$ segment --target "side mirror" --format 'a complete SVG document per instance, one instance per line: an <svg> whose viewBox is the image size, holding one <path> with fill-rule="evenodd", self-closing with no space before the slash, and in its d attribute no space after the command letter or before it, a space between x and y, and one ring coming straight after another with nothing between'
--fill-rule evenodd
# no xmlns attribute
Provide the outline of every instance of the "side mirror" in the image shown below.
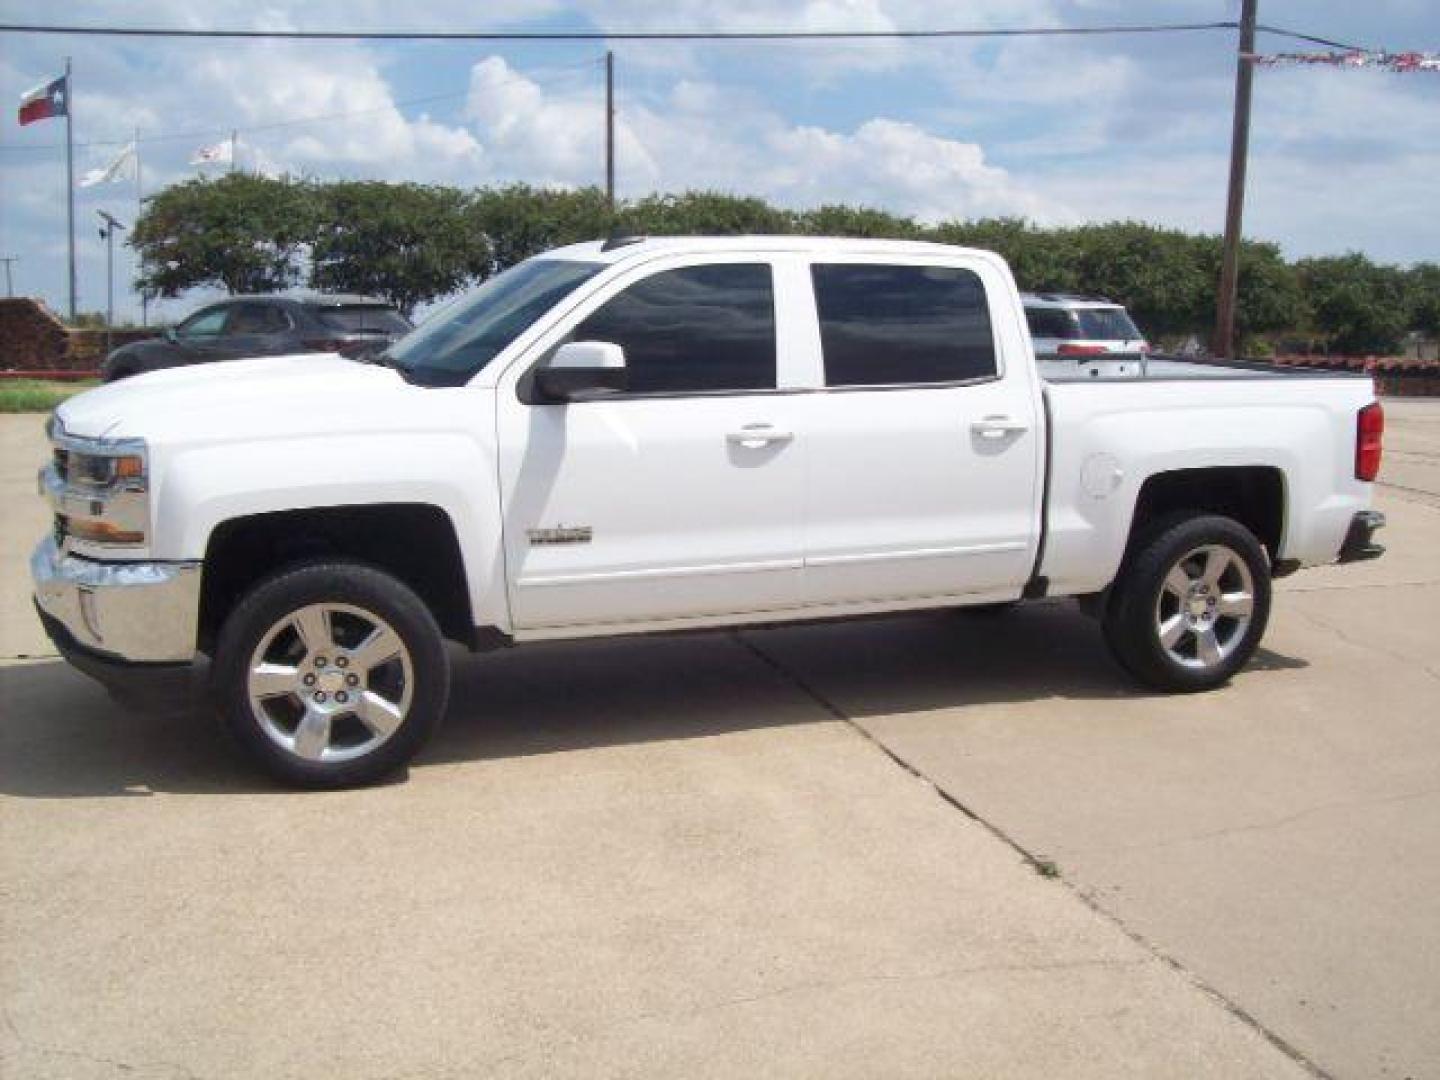
<svg viewBox="0 0 1440 1080"><path fill-rule="evenodd" d="M177 339L177 334L174 327L166 327L163 332L163 337L167 342L174 343Z"/></svg>
<svg viewBox="0 0 1440 1080"><path fill-rule="evenodd" d="M627 378L624 352L621 346L606 342L572 342L563 345L554 353L548 365L535 371L535 394L541 401L556 403L587 400L626 390Z"/></svg>

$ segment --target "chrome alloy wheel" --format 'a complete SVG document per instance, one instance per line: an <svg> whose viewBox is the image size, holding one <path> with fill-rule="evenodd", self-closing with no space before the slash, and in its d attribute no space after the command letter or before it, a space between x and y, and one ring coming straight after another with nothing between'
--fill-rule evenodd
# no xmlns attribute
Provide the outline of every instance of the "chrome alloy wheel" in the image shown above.
<svg viewBox="0 0 1440 1080"><path fill-rule="evenodd" d="M1175 563L1165 577L1156 603L1155 623L1160 645L1173 660L1187 668L1208 669L1221 665L1244 640L1255 610L1255 590L1251 571L1239 553L1224 545L1206 545L1191 550Z"/></svg>
<svg viewBox="0 0 1440 1080"><path fill-rule="evenodd" d="M387 741L402 725L410 707L414 685L412 656L395 630L376 614L351 605L322 603L301 607L274 623L262 637L250 659L247 682L250 709L264 734L282 749L308 762L337 763L365 756Z"/></svg>

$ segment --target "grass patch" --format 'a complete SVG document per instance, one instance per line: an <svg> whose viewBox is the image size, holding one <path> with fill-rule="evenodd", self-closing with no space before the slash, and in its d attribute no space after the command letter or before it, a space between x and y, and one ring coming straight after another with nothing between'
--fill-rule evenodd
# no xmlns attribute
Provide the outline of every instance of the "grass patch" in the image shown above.
<svg viewBox="0 0 1440 1080"><path fill-rule="evenodd" d="M70 397L99 384L98 380L56 381L45 380L16 379L12 380L0 380L0 413L25 413L48 412Z"/></svg>

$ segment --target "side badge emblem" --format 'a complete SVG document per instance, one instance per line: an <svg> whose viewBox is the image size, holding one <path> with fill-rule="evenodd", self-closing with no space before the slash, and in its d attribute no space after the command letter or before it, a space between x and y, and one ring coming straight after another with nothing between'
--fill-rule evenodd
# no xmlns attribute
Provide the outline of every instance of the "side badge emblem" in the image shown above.
<svg viewBox="0 0 1440 1080"><path fill-rule="evenodd" d="M536 528L527 530L527 538L532 545L587 544L592 541L592 528L588 526L560 526L555 528Z"/></svg>

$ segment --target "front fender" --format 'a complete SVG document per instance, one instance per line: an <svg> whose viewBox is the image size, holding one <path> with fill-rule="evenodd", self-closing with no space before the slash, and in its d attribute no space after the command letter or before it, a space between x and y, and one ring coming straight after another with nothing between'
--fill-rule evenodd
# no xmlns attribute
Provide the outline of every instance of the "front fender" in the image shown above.
<svg viewBox="0 0 1440 1080"><path fill-rule="evenodd" d="M445 512L454 527L465 565L471 609L477 624L508 627L496 468L492 452L461 432L298 435L263 441L227 443L178 448L162 455L152 488L153 558L187 560L203 559L215 528L234 519L279 511L403 503L432 505Z"/></svg>

